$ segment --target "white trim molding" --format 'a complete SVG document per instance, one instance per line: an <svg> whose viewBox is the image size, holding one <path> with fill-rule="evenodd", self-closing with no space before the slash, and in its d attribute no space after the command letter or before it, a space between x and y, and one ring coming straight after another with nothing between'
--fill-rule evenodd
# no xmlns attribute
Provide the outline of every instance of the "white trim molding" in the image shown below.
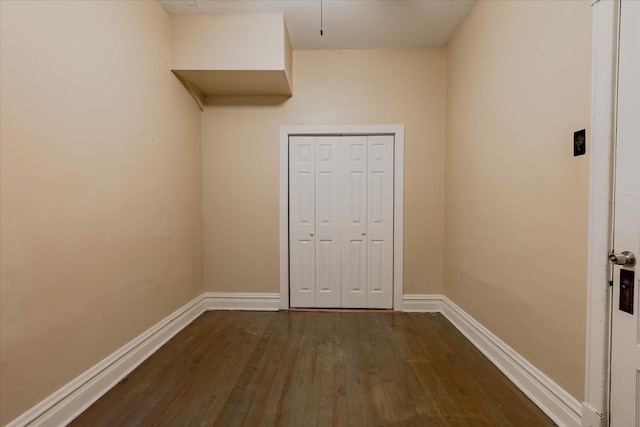
<svg viewBox="0 0 640 427"><path fill-rule="evenodd" d="M528 397L557 424L562 427L577 427L582 425L581 403L515 351L448 298L444 296L442 297L443 307L442 314L504 374Z"/></svg>
<svg viewBox="0 0 640 427"><path fill-rule="evenodd" d="M443 302L443 296L439 294L405 294L403 298L403 312L416 312L418 313L423 312L430 313L437 312L442 312Z"/></svg>
<svg viewBox="0 0 640 427"><path fill-rule="evenodd" d="M278 311L280 308L280 294L276 293L235 293L213 292L207 292L203 295L204 301L204 307L208 310L238 310L261 311Z"/></svg>
<svg viewBox="0 0 640 427"><path fill-rule="evenodd" d="M289 136L296 135L394 135L394 220L393 301L393 309L397 311L403 311L403 227L404 163L404 125L300 125L296 126L280 126L280 184L279 189L280 197L279 220L280 252L280 309L289 309L289 261L288 216L288 178L289 156L288 144Z"/></svg>
<svg viewBox="0 0 640 427"><path fill-rule="evenodd" d="M615 108L616 100L616 84L619 1L599 1L592 5L593 17L592 50L591 149L589 171L589 199L587 281L587 291L585 399L582 406L583 426L588 427L603 427L608 425L609 364L610 290L608 285L609 277L609 265L607 257L611 242L611 193L613 166Z"/></svg>
<svg viewBox="0 0 640 427"><path fill-rule="evenodd" d="M582 427L604 427L608 425L604 413L599 412L599 411L586 402L583 402L582 407Z"/></svg>
<svg viewBox="0 0 640 427"><path fill-rule="evenodd" d="M200 295L159 322L79 376L58 390L38 404L9 423L6 427L31 426L60 426L68 424L154 353L163 345L204 312L204 306Z"/></svg>

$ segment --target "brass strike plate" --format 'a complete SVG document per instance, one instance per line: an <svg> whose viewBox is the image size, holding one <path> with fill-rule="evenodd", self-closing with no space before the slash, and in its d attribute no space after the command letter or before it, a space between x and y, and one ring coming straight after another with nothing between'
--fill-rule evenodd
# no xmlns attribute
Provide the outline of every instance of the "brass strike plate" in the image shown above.
<svg viewBox="0 0 640 427"><path fill-rule="evenodd" d="M620 269L620 287L619 310L624 311L632 315L634 311L634 271L632 270Z"/></svg>

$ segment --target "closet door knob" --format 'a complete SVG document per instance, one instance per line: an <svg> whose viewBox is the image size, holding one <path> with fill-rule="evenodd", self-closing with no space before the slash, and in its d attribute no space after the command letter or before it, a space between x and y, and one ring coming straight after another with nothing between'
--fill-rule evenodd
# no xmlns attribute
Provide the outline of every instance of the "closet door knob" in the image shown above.
<svg viewBox="0 0 640 427"><path fill-rule="evenodd" d="M366 235L366 232L362 232L361 235L364 236Z"/></svg>
<svg viewBox="0 0 640 427"><path fill-rule="evenodd" d="M310 233L310 236L313 237L314 235L314 233Z"/></svg>

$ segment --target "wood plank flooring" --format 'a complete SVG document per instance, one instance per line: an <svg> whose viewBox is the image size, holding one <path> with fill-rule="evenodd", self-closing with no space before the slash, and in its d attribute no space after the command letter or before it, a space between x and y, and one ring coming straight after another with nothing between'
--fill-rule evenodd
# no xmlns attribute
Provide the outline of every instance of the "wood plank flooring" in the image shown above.
<svg viewBox="0 0 640 427"><path fill-rule="evenodd" d="M214 311L204 313L74 421L71 426L403 426L552 426L556 425L504 376L440 314L419 314L380 312L249 312Z"/></svg>

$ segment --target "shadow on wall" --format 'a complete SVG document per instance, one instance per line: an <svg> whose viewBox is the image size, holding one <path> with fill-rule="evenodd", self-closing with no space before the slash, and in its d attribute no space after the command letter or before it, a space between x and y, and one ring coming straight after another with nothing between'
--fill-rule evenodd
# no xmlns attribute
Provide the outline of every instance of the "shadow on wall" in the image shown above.
<svg viewBox="0 0 640 427"><path fill-rule="evenodd" d="M206 96L204 102L205 106L214 105L245 106L255 106L278 105L284 104L287 100L291 99L291 96L238 96L228 97Z"/></svg>

